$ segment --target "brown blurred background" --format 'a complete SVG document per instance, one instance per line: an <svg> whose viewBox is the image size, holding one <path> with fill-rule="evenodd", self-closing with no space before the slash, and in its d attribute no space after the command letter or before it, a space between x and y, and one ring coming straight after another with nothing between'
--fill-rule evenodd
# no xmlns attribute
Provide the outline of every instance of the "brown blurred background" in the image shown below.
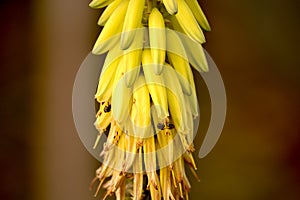
<svg viewBox="0 0 300 200"><path fill-rule="evenodd" d="M293 200L300 199L300 107L300 68L299 50L300 20L300 4L298 0L262 0L258 1L250 0L239 1L235 0L201 0L201 4L212 26L212 32L206 33L207 41L205 47L214 59L218 66L224 80L228 99L228 110L226 122L221 138L212 152L205 158L197 161L199 168L198 173L201 179L201 183L196 183L192 177L191 199L226 200L263 200L267 199L282 200ZM73 82L77 71L82 61L90 51L99 31L96 24L99 12L88 7L89 0L0 0L1 45L0 50L0 92L1 96L0 113L1 130L0 149L0 199L11 200L23 199L64 200L95 199L88 190L88 186L98 162L85 149L76 133L73 122L71 108L71 99ZM206 92L201 93L204 83L198 79L200 106L204 119L202 124L207 124L209 113L209 99ZM199 150L205 127L200 127L196 142Z"/></svg>

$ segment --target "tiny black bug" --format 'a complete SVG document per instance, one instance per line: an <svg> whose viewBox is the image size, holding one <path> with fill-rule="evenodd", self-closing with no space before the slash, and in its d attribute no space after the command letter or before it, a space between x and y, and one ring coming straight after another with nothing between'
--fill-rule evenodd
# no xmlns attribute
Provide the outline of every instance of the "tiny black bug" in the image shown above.
<svg viewBox="0 0 300 200"><path fill-rule="evenodd" d="M106 113L111 111L111 105L108 105L104 107L104 112Z"/></svg>
<svg viewBox="0 0 300 200"><path fill-rule="evenodd" d="M168 123L167 126L169 129L174 129L175 127L176 126L172 123Z"/></svg>

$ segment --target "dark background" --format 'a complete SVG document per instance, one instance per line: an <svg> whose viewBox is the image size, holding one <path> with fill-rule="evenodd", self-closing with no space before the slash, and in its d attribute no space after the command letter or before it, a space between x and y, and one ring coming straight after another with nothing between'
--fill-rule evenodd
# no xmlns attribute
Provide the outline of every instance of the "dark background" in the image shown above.
<svg viewBox="0 0 300 200"><path fill-rule="evenodd" d="M294 200L299 199L300 179L300 116L299 112L300 66L299 52L300 18L300 3L296 0L243 0L204 0L200 2L211 24L212 31L206 34L207 42L204 46L215 60L222 75L226 89L228 101L228 109L226 123L221 137L213 151L206 158L197 161L199 167L198 172L202 182L198 183L191 177L192 184L191 199L263 200L267 199L282 200L289 199ZM96 24L99 14L99 10L93 10L88 7L89 0L10 0L0 0L0 93L1 97L0 110L1 135L0 144L0 199L12 200L21 199L40 199L59 200L94 199L88 188L89 182L93 176L97 163L82 145L75 130L72 118L71 101L73 82L77 71L82 61L90 51L99 31ZM209 100L206 92L202 92L204 84L196 74L199 91L200 107L204 116L203 125L207 124L209 109ZM201 126L195 143L199 150L205 129Z"/></svg>

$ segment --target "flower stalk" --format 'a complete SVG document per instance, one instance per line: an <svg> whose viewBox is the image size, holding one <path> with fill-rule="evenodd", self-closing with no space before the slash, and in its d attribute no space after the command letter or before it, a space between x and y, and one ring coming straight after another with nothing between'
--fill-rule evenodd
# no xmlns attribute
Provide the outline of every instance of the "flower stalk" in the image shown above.
<svg viewBox="0 0 300 200"><path fill-rule="evenodd" d="M103 199L115 194L117 200L123 200L130 196L134 199L145 199L148 193L153 200L187 199L191 186L185 172L185 164L189 166L195 177L199 180L196 172L197 168L193 156L194 120L198 115L198 105L192 67L201 72L208 72L208 65L201 45L206 41L202 30L210 31L210 27L206 18L196 0L94 0L89 4L93 8L105 8L98 22L99 25L104 26L93 48L93 53L97 55L107 53L99 81L95 98L99 106L96 115L95 127L99 132L93 148L98 148L101 135L107 137L100 155L104 162L96 171L96 176L92 181L90 188L96 187L95 196L97 196L101 188L107 189Z"/></svg>

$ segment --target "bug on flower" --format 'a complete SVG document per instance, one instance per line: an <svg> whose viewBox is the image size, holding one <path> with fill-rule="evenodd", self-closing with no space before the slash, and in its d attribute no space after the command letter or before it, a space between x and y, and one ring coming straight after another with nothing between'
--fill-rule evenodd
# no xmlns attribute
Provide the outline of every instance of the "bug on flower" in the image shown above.
<svg viewBox="0 0 300 200"><path fill-rule="evenodd" d="M104 112L106 112L106 113L111 111L111 105L108 105L104 107Z"/></svg>

